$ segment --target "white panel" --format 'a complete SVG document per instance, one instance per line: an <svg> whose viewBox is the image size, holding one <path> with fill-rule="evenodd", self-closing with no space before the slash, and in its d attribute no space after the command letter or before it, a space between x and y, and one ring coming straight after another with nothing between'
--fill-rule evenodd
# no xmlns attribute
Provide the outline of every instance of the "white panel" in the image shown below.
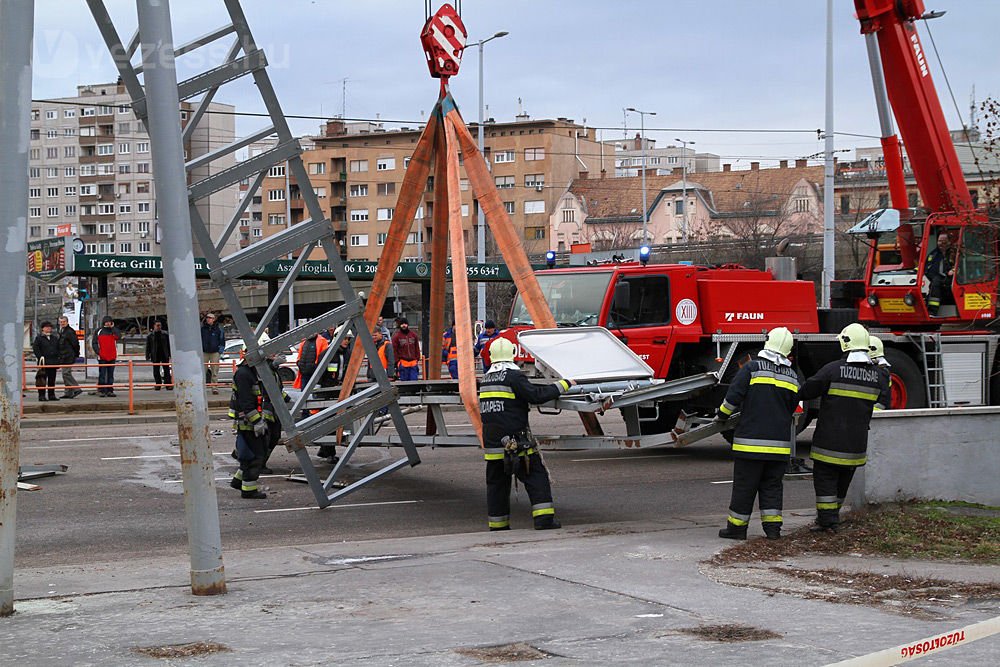
<svg viewBox="0 0 1000 667"><path fill-rule="evenodd" d="M946 386L945 391L948 405L984 405L984 366L986 355L985 346L974 344L948 345L944 343L942 359Z"/></svg>
<svg viewBox="0 0 1000 667"><path fill-rule="evenodd" d="M549 369L557 376L578 381L601 381L639 379L647 379L653 376L653 370L608 330L602 327L570 327L566 328L522 331L518 335L518 341L536 360L536 365Z"/></svg>

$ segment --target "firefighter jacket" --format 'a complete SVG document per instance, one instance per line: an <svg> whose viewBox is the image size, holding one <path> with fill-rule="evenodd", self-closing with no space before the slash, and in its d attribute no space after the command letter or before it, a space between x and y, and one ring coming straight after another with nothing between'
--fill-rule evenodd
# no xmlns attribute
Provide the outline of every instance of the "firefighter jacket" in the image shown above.
<svg viewBox="0 0 1000 667"><path fill-rule="evenodd" d="M278 420L273 407L274 403L271 398L263 382L258 382L261 397L260 404L262 417L267 421L275 424ZM273 375L275 383L280 388L282 399L287 405L292 400L284 390L282 381L276 367L280 367L280 365L270 361L267 366L268 371Z"/></svg>
<svg viewBox="0 0 1000 667"><path fill-rule="evenodd" d="M791 432L794 412L798 402L799 381L795 369L789 364L775 362L766 358L756 358L743 366L732 380L719 412L728 416L739 410L740 418L733 437L732 450L734 457L764 460L787 460L791 452Z"/></svg>
<svg viewBox="0 0 1000 667"><path fill-rule="evenodd" d="M547 385L532 384L515 364L508 362L494 364L483 378L480 388L479 401L483 427L484 446L487 451L487 461L490 457L490 450L500 448L498 458L503 458L501 440L505 436L519 436L527 431L528 423L529 405L545 403L555 399L569 388L569 381L563 380Z"/></svg>
<svg viewBox="0 0 1000 667"><path fill-rule="evenodd" d="M821 398L820 410L811 451L813 460L841 466L860 466L866 463L867 442L870 419L876 404L889 405L889 384L887 375L871 362L863 352L852 352L840 360L831 362L806 381L799 393L799 398L803 400Z"/></svg>
<svg viewBox="0 0 1000 667"><path fill-rule="evenodd" d="M248 363L240 363L236 369L231 386L232 390L229 407L229 417L234 420L234 427L239 430L253 430L253 425L262 418L262 392L256 371Z"/></svg>
<svg viewBox="0 0 1000 667"><path fill-rule="evenodd" d="M954 250L950 248L948 251L942 251L940 247L936 247L927 256L925 267L925 274L928 279L943 278L947 278L949 271L953 270L954 266Z"/></svg>

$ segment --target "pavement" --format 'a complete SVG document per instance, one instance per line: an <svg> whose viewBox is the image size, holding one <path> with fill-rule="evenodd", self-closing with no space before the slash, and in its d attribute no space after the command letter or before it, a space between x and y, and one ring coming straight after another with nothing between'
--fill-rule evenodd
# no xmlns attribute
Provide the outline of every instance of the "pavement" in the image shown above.
<svg viewBox="0 0 1000 667"><path fill-rule="evenodd" d="M133 413L129 414L129 397L127 389L119 389L114 397L99 397L92 391L87 391L73 399L63 399L53 402L39 402L35 391L28 391L22 399L23 405L22 428L39 428L66 425L66 416L70 414L83 425L121 424L172 421L176 419L174 396L172 391L150 389L134 389L133 401ZM211 414L222 413L228 409L229 389L219 388L219 394L208 393L208 407ZM57 395L61 397L63 389L60 385L57 389Z"/></svg>
<svg viewBox="0 0 1000 667"><path fill-rule="evenodd" d="M16 614L0 621L0 641L8 664L141 665L157 661L137 651L153 649L181 654L166 664L226 665L241 662L282 665L475 665L525 661L530 664L785 665L824 665L960 628L996 615L995 600L943 601L919 618L872 606L835 604L798 590L770 591L752 578L766 576L768 570L712 566L705 561L728 544L716 537L719 516L672 516L666 507L662 521L572 526L556 531L516 530L253 548L225 552L228 594L214 597L193 597L188 586L188 560L180 555L78 565L20 569L15 573ZM921 659L925 665L1000 664L1000 634ZM807 557L805 566L851 570L866 567L889 573L917 573L926 566L941 576L942 565L843 557ZM771 640L722 642L690 634L700 628L737 623L773 633ZM1000 568L947 564L946 574L955 578L1000 583ZM811 520L811 510L786 512L786 527L802 527ZM185 655L177 646L199 642L221 652ZM751 527L752 539L760 539L758 526Z"/></svg>

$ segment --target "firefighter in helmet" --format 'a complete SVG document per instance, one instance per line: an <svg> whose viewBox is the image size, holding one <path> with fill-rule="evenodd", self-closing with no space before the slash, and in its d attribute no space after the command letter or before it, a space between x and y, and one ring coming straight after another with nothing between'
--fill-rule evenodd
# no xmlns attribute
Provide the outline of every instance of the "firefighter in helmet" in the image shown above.
<svg viewBox="0 0 1000 667"><path fill-rule="evenodd" d="M489 346L492 364L483 378L479 395L486 465L488 523L490 531L509 530L511 478L515 477L523 483L529 496L535 530L560 528L561 524L555 517L549 476L528 426L529 404L541 404L555 399L576 382L564 379L549 385L533 385L514 362L514 344L505 338L498 338Z"/></svg>
<svg viewBox="0 0 1000 667"><path fill-rule="evenodd" d="M717 410L716 419L722 422L737 410L741 414L734 433L732 451L734 460L733 487L726 528L719 531L720 538L745 540L755 497L758 497L762 525L767 539L779 539L782 524L783 478L790 457L794 410L798 403L799 379L789 358L793 345L793 335L786 327L778 327L768 332L764 346L756 358L743 365L732 380L723 403Z"/></svg>
<svg viewBox="0 0 1000 667"><path fill-rule="evenodd" d="M892 379L891 378L891 363L886 359L885 355L883 342L877 336L869 335L869 356L880 371L886 378L888 382L891 396ZM875 411L887 409L892 405L877 403L874 408Z"/></svg>
<svg viewBox="0 0 1000 667"><path fill-rule="evenodd" d="M229 416L233 421L233 429L236 434L236 456L239 462L239 467L229 485L241 491L242 499L263 499L267 497L259 488L258 479L280 437L280 426L274 413L273 403L266 392L256 369L246 361L243 354L233 377L229 409ZM276 367L281 362L276 355L270 355L268 359L267 372L272 372L279 387L281 383ZM287 402L288 398L282 389L282 398ZM246 351L245 344L242 351Z"/></svg>
<svg viewBox="0 0 1000 667"><path fill-rule="evenodd" d="M851 481L857 468L865 464L869 423L876 405L889 405L889 378L873 363L870 355L870 334L861 324L853 323L844 328L838 337L844 357L827 364L805 382L798 395L801 400L821 398L820 409L811 450L811 457L814 463L813 474L817 513L816 523L811 529L815 531L837 531L840 522L839 511L843 504Z"/></svg>

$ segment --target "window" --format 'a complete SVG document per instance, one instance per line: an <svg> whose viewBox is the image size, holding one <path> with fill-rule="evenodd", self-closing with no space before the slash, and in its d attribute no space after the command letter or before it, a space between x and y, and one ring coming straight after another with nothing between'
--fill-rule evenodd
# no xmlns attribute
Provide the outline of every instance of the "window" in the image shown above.
<svg viewBox="0 0 1000 667"><path fill-rule="evenodd" d="M97 204L97 211L99 215L113 215L115 207L114 204Z"/></svg>
<svg viewBox="0 0 1000 667"><path fill-rule="evenodd" d="M470 186L469 180L467 179L460 179L460 190L463 191L468 191Z"/></svg>
<svg viewBox="0 0 1000 667"><path fill-rule="evenodd" d="M96 175L96 165L81 165L79 168L79 174L81 177L94 176Z"/></svg>
<svg viewBox="0 0 1000 667"><path fill-rule="evenodd" d="M64 216L75 216L77 212L77 205L68 205L64 207Z"/></svg>
<svg viewBox="0 0 1000 667"><path fill-rule="evenodd" d="M128 122L119 122L117 132L119 134L127 134L131 132L131 124Z"/></svg>
<svg viewBox="0 0 1000 667"><path fill-rule="evenodd" d="M40 167L29 167L29 178L40 178L41 174L41 170Z"/></svg>
<svg viewBox="0 0 1000 667"><path fill-rule="evenodd" d="M98 247L96 243L87 243L85 247L85 254L97 254L97 247Z"/></svg>
<svg viewBox="0 0 1000 667"><path fill-rule="evenodd" d="M59 206L51 206L53 207L48 207L47 212L48 217L59 217Z"/></svg>
<svg viewBox="0 0 1000 667"><path fill-rule="evenodd" d="M524 201L524 214L530 214L545 213L545 204L544 200Z"/></svg>
<svg viewBox="0 0 1000 667"><path fill-rule="evenodd" d="M91 204L86 205L80 205L80 214L84 216L96 215L96 206Z"/></svg>
<svg viewBox="0 0 1000 667"><path fill-rule="evenodd" d="M628 304L612 303L609 315L608 328L635 326L661 325L669 323L671 310L668 296L669 282L667 276L633 276L620 279L628 285Z"/></svg>
<svg viewBox="0 0 1000 667"><path fill-rule="evenodd" d="M412 232L408 234L406 244L413 245L418 243L423 243L423 232Z"/></svg>
<svg viewBox="0 0 1000 667"><path fill-rule="evenodd" d="M570 223L575 222L575 209L564 209L562 212L562 222L566 223Z"/></svg>
<svg viewBox="0 0 1000 667"><path fill-rule="evenodd" d="M136 183L136 193L147 194L150 192L150 183L147 181L140 181Z"/></svg>
<svg viewBox="0 0 1000 667"><path fill-rule="evenodd" d="M840 211L842 215L846 215L850 213L850 195L842 195L840 202Z"/></svg>
<svg viewBox="0 0 1000 667"><path fill-rule="evenodd" d="M514 214L516 209L516 204L512 201L504 201L504 206L506 213L510 214Z"/></svg>
<svg viewBox="0 0 1000 667"><path fill-rule="evenodd" d="M107 163L98 165L98 173L101 175L114 175L115 171L115 167L114 163Z"/></svg>
<svg viewBox="0 0 1000 667"><path fill-rule="evenodd" d="M273 189L268 191L268 201L284 201L286 197L286 191L283 189Z"/></svg>
<svg viewBox="0 0 1000 667"><path fill-rule="evenodd" d="M29 133L29 136L30 140L39 140L41 135L40 134L40 129L35 128L37 129L31 129Z"/></svg>
<svg viewBox="0 0 1000 667"><path fill-rule="evenodd" d="M525 177L525 187L529 187L542 188L544 185L544 174L526 174Z"/></svg>
<svg viewBox="0 0 1000 667"><path fill-rule="evenodd" d="M808 212L810 209L810 200L807 198L797 198L794 202L794 206L795 212Z"/></svg>
<svg viewBox="0 0 1000 667"><path fill-rule="evenodd" d="M98 225L97 233L101 234L114 234L114 223L102 223Z"/></svg>
<svg viewBox="0 0 1000 667"><path fill-rule="evenodd" d="M136 153L149 153L150 149L150 143L147 141L136 142Z"/></svg>
<svg viewBox="0 0 1000 667"><path fill-rule="evenodd" d="M36 109L32 109L31 112L31 120L35 121L40 120L40 110Z"/></svg>
<svg viewBox="0 0 1000 667"><path fill-rule="evenodd" d="M314 190L317 198L326 198L327 196L326 187L315 187Z"/></svg>
<svg viewBox="0 0 1000 667"><path fill-rule="evenodd" d="M354 197L359 197L368 196L368 184L355 184L350 186L349 192L349 196Z"/></svg>
<svg viewBox="0 0 1000 667"><path fill-rule="evenodd" d="M252 236L255 238L262 238L262 230L259 228L253 228L252 231Z"/></svg>
<svg viewBox="0 0 1000 667"><path fill-rule="evenodd" d="M59 155L59 151L58 147L50 147L46 149L47 159L58 159Z"/></svg>
<svg viewBox="0 0 1000 667"><path fill-rule="evenodd" d="M377 194L381 196L391 195L395 195L396 191L396 185L393 181L392 183L381 183L377 184Z"/></svg>
<svg viewBox="0 0 1000 667"><path fill-rule="evenodd" d="M369 220L369 209L354 209L350 211L350 220L356 222Z"/></svg>
<svg viewBox="0 0 1000 667"><path fill-rule="evenodd" d="M93 107L86 107L82 109L81 114L84 117L96 116L96 109Z"/></svg>
<svg viewBox="0 0 1000 667"><path fill-rule="evenodd" d="M467 204L462 204L461 209L461 213L462 217L468 217L469 215L469 205Z"/></svg>
<svg viewBox="0 0 1000 667"><path fill-rule="evenodd" d="M97 111L98 115L114 115L114 108L109 105L99 105Z"/></svg>
<svg viewBox="0 0 1000 667"><path fill-rule="evenodd" d="M97 144L97 155L114 155L114 144Z"/></svg>
<svg viewBox="0 0 1000 667"><path fill-rule="evenodd" d="M387 221L393 219L394 212L394 208L377 208L377 220L382 221Z"/></svg>
<svg viewBox="0 0 1000 667"><path fill-rule="evenodd" d="M541 147L535 148L528 148L524 150L524 157L525 161L534 161L543 160L545 157L545 149Z"/></svg>
<svg viewBox="0 0 1000 667"><path fill-rule="evenodd" d="M59 187L48 187L46 190L46 197L58 197L59 191Z"/></svg>
<svg viewBox="0 0 1000 667"><path fill-rule="evenodd" d="M118 174L129 174L131 171L131 165L128 163L123 163L118 165Z"/></svg>
<svg viewBox="0 0 1000 667"><path fill-rule="evenodd" d="M146 162L140 162L136 164L136 173L150 173L150 163Z"/></svg>
<svg viewBox="0 0 1000 667"><path fill-rule="evenodd" d="M423 206L419 206L416 212L414 217L418 220L422 220L424 217L424 210Z"/></svg>
<svg viewBox="0 0 1000 667"><path fill-rule="evenodd" d="M58 130L55 128L49 128L47 131L47 138L58 138Z"/></svg>
<svg viewBox="0 0 1000 667"><path fill-rule="evenodd" d="M92 137L96 136L96 127L92 126L83 126L79 128L79 136L84 137Z"/></svg>
<svg viewBox="0 0 1000 667"><path fill-rule="evenodd" d="M140 221L136 223L137 231L140 234L149 232L150 224L148 221Z"/></svg>
<svg viewBox="0 0 1000 667"><path fill-rule="evenodd" d="M130 144L126 142L127 143L119 143L118 150L119 154L130 154Z"/></svg>
<svg viewBox="0 0 1000 667"><path fill-rule="evenodd" d="M381 158L376 161L376 167L377 171L395 170L396 166L395 162L395 158Z"/></svg>
<svg viewBox="0 0 1000 667"><path fill-rule="evenodd" d="M889 204L889 197L887 193L879 194L878 203L878 208L887 208Z"/></svg>
<svg viewBox="0 0 1000 667"><path fill-rule="evenodd" d="M132 222L120 222L119 225L119 232L124 234L125 233L132 233Z"/></svg>
<svg viewBox="0 0 1000 667"><path fill-rule="evenodd" d="M377 236L377 245L382 246L384 245L387 239L387 233L378 233Z"/></svg>
<svg viewBox="0 0 1000 667"><path fill-rule="evenodd" d="M326 173L326 164L323 162L319 162L315 163L309 163L309 173L312 175L321 175Z"/></svg>
<svg viewBox="0 0 1000 667"><path fill-rule="evenodd" d="M270 168L267 175L269 177L284 177L286 173L286 169L285 165L275 165Z"/></svg>
<svg viewBox="0 0 1000 667"><path fill-rule="evenodd" d="M349 166L349 170L352 172L368 172L368 160L351 160Z"/></svg>
<svg viewBox="0 0 1000 667"><path fill-rule="evenodd" d="M29 227L29 238L39 238L41 235L41 226L37 225L33 225Z"/></svg>
<svg viewBox="0 0 1000 667"><path fill-rule="evenodd" d="M996 269L996 258L995 254L996 240L994 229L987 227L976 227L968 226L962 233L962 241L957 266L955 270L957 284L964 284L990 282L995 279ZM990 307L990 299L989 295L977 295L981 305L969 306L971 294L966 294L966 308Z"/></svg>
<svg viewBox="0 0 1000 667"><path fill-rule="evenodd" d="M29 188L29 198L41 198L41 188Z"/></svg>
<svg viewBox="0 0 1000 667"><path fill-rule="evenodd" d="M72 158L76 157L76 146L64 146L64 158Z"/></svg>
<svg viewBox="0 0 1000 667"><path fill-rule="evenodd" d="M46 178L57 178L60 170L56 167L46 167Z"/></svg>
<svg viewBox="0 0 1000 667"><path fill-rule="evenodd" d="M72 118L76 117L77 114L75 109L65 109L63 113L63 117L66 118Z"/></svg>
<svg viewBox="0 0 1000 667"><path fill-rule="evenodd" d="M41 218L41 207L29 207L29 218Z"/></svg>
<svg viewBox="0 0 1000 667"><path fill-rule="evenodd" d="M357 235L351 235L350 240L350 247L364 247L368 246L368 234L359 234Z"/></svg>
<svg viewBox="0 0 1000 667"><path fill-rule="evenodd" d="M63 136L76 136L76 128L72 127L67 127L63 128Z"/></svg>
<svg viewBox="0 0 1000 667"><path fill-rule="evenodd" d="M118 107L118 114L123 115L128 114L130 110L130 106L126 104L119 104Z"/></svg>
<svg viewBox="0 0 1000 667"><path fill-rule="evenodd" d="M137 251L140 253L150 253L150 242L137 242Z"/></svg>
<svg viewBox="0 0 1000 667"><path fill-rule="evenodd" d="M497 151L494 156L494 162L499 164L500 163L511 163L515 161L515 151L511 150L504 151Z"/></svg>
<svg viewBox="0 0 1000 667"><path fill-rule="evenodd" d="M268 214L268 225L277 225L284 226L286 223L286 219L284 215L276 214Z"/></svg>
<svg viewBox="0 0 1000 667"><path fill-rule="evenodd" d="M89 184L84 184L79 186L79 190L80 196L91 196L96 195L96 186Z"/></svg>
<svg viewBox="0 0 1000 667"><path fill-rule="evenodd" d="M515 176L495 176L495 184L498 189L513 189L515 186Z"/></svg>
<svg viewBox="0 0 1000 667"><path fill-rule="evenodd" d="M684 211L685 203L682 199L676 199L674 202L674 211L675 215L683 215Z"/></svg>
<svg viewBox="0 0 1000 667"><path fill-rule="evenodd" d="M33 148L29 150L29 160L41 160L41 154L39 148Z"/></svg>
<svg viewBox="0 0 1000 667"><path fill-rule="evenodd" d="M57 118L57 111L53 110L47 110L46 113L46 119L52 120Z"/></svg>
<svg viewBox="0 0 1000 667"><path fill-rule="evenodd" d="M127 213L130 214L131 212L131 203L120 203L118 210L119 214Z"/></svg>
<svg viewBox="0 0 1000 667"><path fill-rule="evenodd" d="M410 157L405 157L403 160L403 164L404 170L408 167L410 162L412 158Z"/></svg>
<svg viewBox="0 0 1000 667"><path fill-rule="evenodd" d="M122 254L127 254L132 252L132 246L131 242L124 242L119 244L119 252Z"/></svg>
<svg viewBox="0 0 1000 667"><path fill-rule="evenodd" d="M99 243L99 254L115 254L115 243Z"/></svg>
<svg viewBox="0 0 1000 667"><path fill-rule="evenodd" d="M150 202L138 202L136 206L137 206L137 213L150 213Z"/></svg>
<svg viewBox="0 0 1000 667"><path fill-rule="evenodd" d="M525 227L524 236L526 240L540 240L545 239L545 227Z"/></svg>
<svg viewBox="0 0 1000 667"><path fill-rule="evenodd" d="M75 177L76 175L76 168L74 167L65 167L64 170L64 176L67 177Z"/></svg>

